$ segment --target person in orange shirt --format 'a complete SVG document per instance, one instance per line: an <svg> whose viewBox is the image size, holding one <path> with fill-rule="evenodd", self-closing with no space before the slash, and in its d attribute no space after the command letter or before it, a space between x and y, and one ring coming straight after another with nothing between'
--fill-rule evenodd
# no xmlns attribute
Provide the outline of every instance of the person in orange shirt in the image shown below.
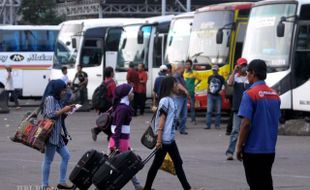
<svg viewBox="0 0 310 190"><path fill-rule="evenodd" d="M137 86L137 92L136 90L137 100L137 104L136 102L134 109L136 113L138 108L140 109L140 115L143 115L144 113L145 104L146 98L146 85L148 78L147 72L145 70L143 62L142 64L141 62L138 66L139 82Z"/></svg>

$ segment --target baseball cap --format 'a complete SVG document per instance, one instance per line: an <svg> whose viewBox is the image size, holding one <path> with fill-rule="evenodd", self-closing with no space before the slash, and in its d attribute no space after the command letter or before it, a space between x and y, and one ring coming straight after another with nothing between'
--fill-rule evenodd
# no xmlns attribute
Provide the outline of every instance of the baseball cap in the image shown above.
<svg viewBox="0 0 310 190"><path fill-rule="evenodd" d="M218 71L219 70L219 66L217 65L213 65L212 68L213 71Z"/></svg>
<svg viewBox="0 0 310 190"><path fill-rule="evenodd" d="M160 67L160 71L164 71L168 70L167 66L165 65L161 65Z"/></svg>
<svg viewBox="0 0 310 190"><path fill-rule="evenodd" d="M240 65L247 64L247 60L244 58L239 58L237 61L237 65L239 66Z"/></svg>
<svg viewBox="0 0 310 190"><path fill-rule="evenodd" d="M259 59L255 59L253 60L249 63L249 64L247 68L248 71L253 71L257 74L266 75L267 71L267 66L265 62L265 61Z"/></svg>

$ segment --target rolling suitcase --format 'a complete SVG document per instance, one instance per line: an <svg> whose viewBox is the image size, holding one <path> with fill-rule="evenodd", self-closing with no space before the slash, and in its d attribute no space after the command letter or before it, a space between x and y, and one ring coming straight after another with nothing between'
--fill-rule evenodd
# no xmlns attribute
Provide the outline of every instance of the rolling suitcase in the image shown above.
<svg viewBox="0 0 310 190"><path fill-rule="evenodd" d="M70 180L74 185L75 186L81 190L87 190L92 184L92 178L94 174L98 169L108 158L108 156L95 150L88 150L82 157L72 171L69 178Z"/></svg>
<svg viewBox="0 0 310 190"><path fill-rule="evenodd" d="M155 150L144 160L133 152L129 151L121 153L110 158L100 167L93 177L93 183L98 190L119 190L127 184L129 180L141 170L144 166L155 154L156 150Z"/></svg>

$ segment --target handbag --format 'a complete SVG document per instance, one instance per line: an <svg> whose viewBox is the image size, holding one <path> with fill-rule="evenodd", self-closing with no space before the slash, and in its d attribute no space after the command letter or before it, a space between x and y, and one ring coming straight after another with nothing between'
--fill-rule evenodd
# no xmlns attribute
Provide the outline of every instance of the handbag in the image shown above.
<svg viewBox="0 0 310 190"><path fill-rule="evenodd" d="M176 175L176 172L174 164L169 154L170 153L167 153L161 166L160 169L173 175Z"/></svg>
<svg viewBox="0 0 310 190"><path fill-rule="evenodd" d="M147 127L141 138L141 143L146 147L150 149L152 149L156 146L157 140L157 134L155 134L155 133L152 126L153 125L153 121L156 115L157 111L155 112L154 113L151 121Z"/></svg>
<svg viewBox="0 0 310 190"><path fill-rule="evenodd" d="M44 154L45 150L45 146L51 134L53 128L55 124L55 121L50 119L45 118L41 119L38 119L38 115L41 110L41 106L32 112L27 114L21 122L15 134L11 139L14 142L20 143L37 150Z"/></svg>

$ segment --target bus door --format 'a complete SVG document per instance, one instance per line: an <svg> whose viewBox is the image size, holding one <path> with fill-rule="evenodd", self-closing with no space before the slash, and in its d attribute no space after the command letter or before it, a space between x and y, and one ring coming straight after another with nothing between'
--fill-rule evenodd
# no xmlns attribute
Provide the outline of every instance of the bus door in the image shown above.
<svg viewBox="0 0 310 190"><path fill-rule="evenodd" d="M236 41L234 49L234 55L233 62L232 67L233 65L234 67L234 63L236 63L237 59L239 59L242 55L243 46L245 38L247 26L247 22L239 22L237 27L236 34ZM233 70L233 67L231 69Z"/></svg>
<svg viewBox="0 0 310 190"><path fill-rule="evenodd" d="M104 41L104 36L106 29L106 27L102 27L98 28L95 28L87 30L84 35L84 39L82 43L82 46L79 58L81 60L77 61L82 65L83 69L83 71L87 73L88 77L88 86L87 84L88 92L88 98L90 99L92 96L94 91L103 81L103 61L104 57L103 55L104 45L103 47Z"/></svg>
<svg viewBox="0 0 310 190"><path fill-rule="evenodd" d="M310 111L310 98L309 94L310 88L310 21L300 21L297 33L295 46L294 61L292 68L293 78L292 83L293 81L293 91L292 96L293 102L293 110L304 111Z"/></svg>
<svg viewBox="0 0 310 190"><path fill-rule="evenodd" d="M104 52L105 56L104 63L104 68L111 66L114 70L116 69L117 55L118 50L121 36L124 29L123 27L110 27L109 29L108 27L105 37L105 47Z"/></svg>

